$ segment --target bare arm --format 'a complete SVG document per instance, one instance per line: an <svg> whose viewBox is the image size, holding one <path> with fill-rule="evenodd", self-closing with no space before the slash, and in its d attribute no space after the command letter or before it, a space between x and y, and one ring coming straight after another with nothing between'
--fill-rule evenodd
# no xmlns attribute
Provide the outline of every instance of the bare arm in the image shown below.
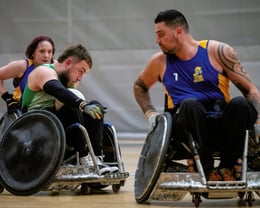
<svg viewBox="0 0 260 208"><path fill-rule="evenodd" d="M26 60L19 60L17 61L13 61L4 66L0 68L0 95L1 95L7 91L4 85L4 80L10 79L13 78L18 78L22 77L26 69Z"/></svg>
<svg viewBox="0 0 260 208"><path fill-rule="evenodd" d="M152 104L149 91L148 88L141 77L140 75L134 83L134 95L136 100L143 112L144 113L148 111L149 110L155 110L154 106Z"/></svg>
<svg viewBox="0 0 260 208"><path fill-rule="evenodd" d="M140 73L138 77L134 83L134 95L136 100L143 112L144 113L151 110L151 111L155 111L155 109L152 103L150 96L149 90L155 83L159 81L160 77L162 77L165 69L165 57L162 53L158 53L153 56L145 67Z"/></svg>
<svg viewBox="0 0 260 208"><path fill-rule="evenodd" d="M250 102L251 102L256 109L259 115L260 115L260 94L258 90L252 81L248 74L246 70L241 64L234 49L229 46L230 45L223 44L219 44L217 49L219 58L223 68L229 78L232 82L241 92L248 100Z"/></svg>

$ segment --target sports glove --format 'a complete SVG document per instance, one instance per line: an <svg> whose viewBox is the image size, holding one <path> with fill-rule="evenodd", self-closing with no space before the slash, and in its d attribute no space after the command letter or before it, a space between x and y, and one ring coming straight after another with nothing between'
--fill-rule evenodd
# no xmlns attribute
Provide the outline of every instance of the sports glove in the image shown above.
<svg viewBox="0 0 260 208"><path fill-rule="evenodd" d="M151 132L154 128L156 125L156 119L159 114L160 116L160 113L155 111L156 110L148 110L147 112L146 110L145 117L147 120L149 128L149 132Z"/></svg>
<svg viewBox="0 0 260 208"><path fill-rule="evenodd" d="M94 119L99 119L103 118L105 113L105 109L102 105L98 104L89 104L85 102L82 103L80 109L81 107L82 111L88 114Z"/></svg>
<svg viewBox="0 0 260 208"><path fill-rule="evenodd" d="M7 93L9 92L4 92L6 93L2 94L2 96L1 96L3 100L7 103L7 108L8 114L15 114L20 111L20 109L19 102L15 99L14 99L12 94Z"/></svg>

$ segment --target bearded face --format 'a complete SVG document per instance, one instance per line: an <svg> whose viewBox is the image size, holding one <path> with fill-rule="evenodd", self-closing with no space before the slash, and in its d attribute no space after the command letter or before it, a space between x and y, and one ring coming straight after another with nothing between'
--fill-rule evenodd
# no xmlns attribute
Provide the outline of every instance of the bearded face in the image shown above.
<svg viewBox="0 0 260 208"><path fill-rule="evenodd" d="M69 79L67 75L67 73L62 73L59 77L59 79L61 82L66 88L70 86L68 86L69 84Z"/></svg>

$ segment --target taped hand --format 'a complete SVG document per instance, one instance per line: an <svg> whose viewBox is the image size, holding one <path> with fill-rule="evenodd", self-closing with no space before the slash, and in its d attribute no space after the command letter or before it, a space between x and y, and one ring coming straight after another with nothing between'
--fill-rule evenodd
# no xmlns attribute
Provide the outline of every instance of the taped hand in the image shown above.
<svg viewBox="0 0 260 208"><path fill-rule="evenodd" d="M103 118L105 113L105 109L102 105L96 104L87 104L83 107L83 111L88 114L94 119L99 119Z"/></svg>
<svg viewBox="0 0 260 208"><path fill-rule="evenodd" d="M15 99L14 99L12 94L9 94L8 92L4 92L6 93L2 94L2 96L1 96L3 100L7 103L7 106L8 114L17 114L17 112L20 112L20 107L19 102Z"/></svg>
<svg viewBox="0 0 260 208"><path fill-rule="evenodd" d="M151 132L154 128L156 125L156 119L159 114L160 116L160 113L153 110L148 110L145 114L146 120L147 118L149 128L149 132Z"/></svg>

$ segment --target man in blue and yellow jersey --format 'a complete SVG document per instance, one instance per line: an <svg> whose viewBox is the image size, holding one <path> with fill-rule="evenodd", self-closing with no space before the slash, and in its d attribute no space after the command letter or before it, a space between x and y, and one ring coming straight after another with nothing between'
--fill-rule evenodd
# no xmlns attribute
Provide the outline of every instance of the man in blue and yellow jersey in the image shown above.
<svg viewBox="0 0 260 208"><path fill-rule="evenodd" d="M241 168L240 168L246 130L254 127L255 123L256 133L259 134L260 114L260 95L258 90L241 64L234 49L227 44L213 40L206 40L198 41L194 39L189 32L189 27L186 19L183 14L176 10L171 9L159 13L155 19L155 27L156 41L162 51L153 55L134 83L134 93L136 100L143 112L150 126L154 125L155 119L158 114L151 101L149 90L157 81L162 82L165 92L165 111L170 112L173 116L173 123L172 132L174 140L182 138L187 138L185 131L191 134L198 145L201 162L208 180L224 180L226 181L239 179ZM243 96L231 98L229 90L229 80L242 92ZM221 161L217 169L214 166L211 151L216 148L218 149L221 155Z"/></svg>

